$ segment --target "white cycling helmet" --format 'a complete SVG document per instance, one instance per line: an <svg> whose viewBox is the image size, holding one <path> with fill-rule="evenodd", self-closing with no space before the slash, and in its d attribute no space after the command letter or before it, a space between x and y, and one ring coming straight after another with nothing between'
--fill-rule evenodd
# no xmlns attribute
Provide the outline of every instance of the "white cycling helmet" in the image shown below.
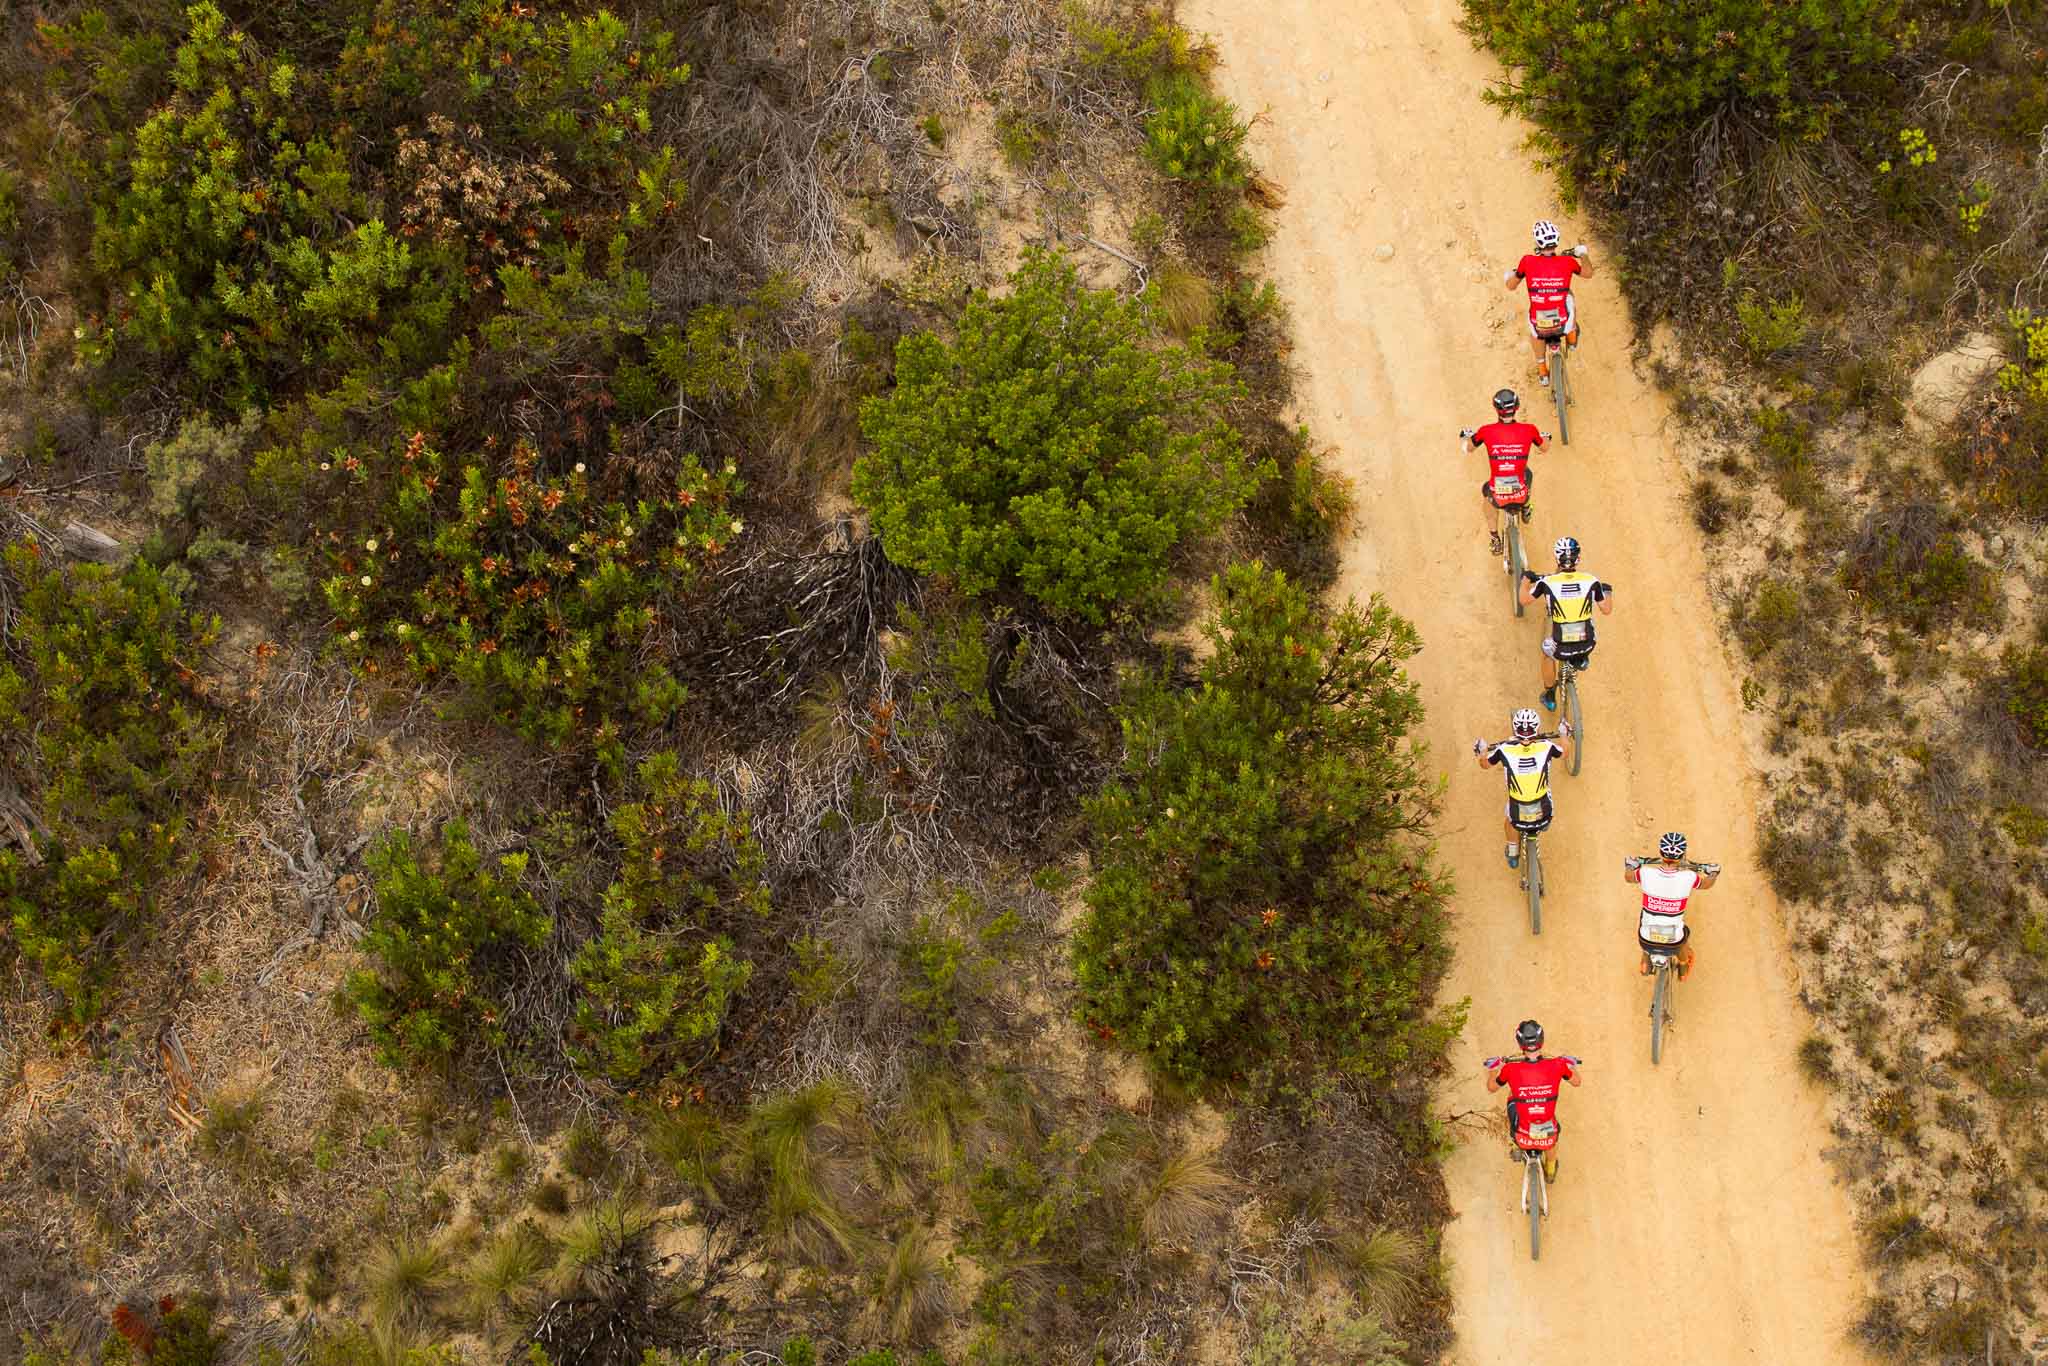
<svg viewBox="0 0 2048 1366"><path fill-rule="evenodd" d="M1529 708L1520 708L1511 715L1511 729L1518 739L1526 740L1534 737L1540 730L1541 720L1537 712Z"/></svg>
<svg viewBox="0 0 2048 1366"><path fill-rule="evenodd" d="M1569 535L1557 539L1553 547L1554 556L1560 569L1568 571L1576 567L1581 551L1581 547L1578 541Z"/></svg>
<svg viewBox="0 0 2048 1366"><path fill-rule="evenodd" d="M1555 224L1547 220L1539 220L1533 226L1533 234L1535 245L1539 250L1555 249L1559 244L1561 239L1559 230Z"/></svg>

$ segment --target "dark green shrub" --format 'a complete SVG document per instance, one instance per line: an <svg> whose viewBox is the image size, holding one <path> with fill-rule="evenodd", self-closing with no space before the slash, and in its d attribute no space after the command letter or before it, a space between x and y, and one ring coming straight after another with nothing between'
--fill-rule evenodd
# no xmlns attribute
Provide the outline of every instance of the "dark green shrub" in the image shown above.
<svg viewBox="0 0 2048 1366"><path fill-rule="evenodd" d="M970 595L1017 588L1059 613L1102 623L1113 609L1140 599L1162 581L1177 546L1216 527L1248 498L1267 471L1250 467L1222 407L1241 393L1228 367L1182 345L1160 345L1147 308L1079 285L1073 265L1056 252L1034 251L1012 278L1013 292L1001 300L979 292L968 303L952 343L927 333L904 338L897 349L896 389L862 405L862 427L873 448L855 466L853 492L871 511L892 559L923 572L950 576Z"/></svg>
<svg viewBox="0 0 2048 1366"><path fill-rule="evenodd" d="M1624 5L1582 0L1465 0L1467 31L1496 53L1512 74L1488 92L1488 99L1534 122L1567 171L1580 182L1620 183L1637 153L1695 134L1703 122L1720 116L1760 126L1775 137L1815 139L1826 134L1890 52L1899 0L1841 0L1827 4L1783 4L1768 0L1652 0Z"/></svg>
<svg viewBox="0 0 2048 1366"><path fill-rule="evenodd" d="M17 543L5 552L4 573L19 585L11 652L0 658L0 728L8 737L8 767L43 828L36 834L37 858L0 843L0 901L8 918L4 937L64 997L66 1019L82 1025L100 1010L119 943L150 921L163 893L189 870L196 855L186 819L205 791L222 733L201 698L192 668L218 632L218 619L186 612L172 587L144 561L117 571L95 566L47 568L33 544Z"/></svg>
<svg viewBox="0 0 2048 1366"><path fill-rule="evenodd" d="M1174 1078L1193 1083L1245 1082L1259 1091L1311 1096L1331 1071L1381 1081L1435 1054L1456 1024L1426 1006L1448 954L1442 920L1445 888L1421 831L1433 807L1420 767L1402 742L1422 707L1400 664L1420 646L1414 629L1379 601L1326 618L1304 591L1257 565L1244 565L1217 580L1216 654L1202 665L1198 687L1179 693L1157 684L1140 690L1123 714L1128 758L1121 778L1090 804L1098 867L1074 953L1086 1015Z"/></svg>
<svg viewBox="0 0 2048 1366"><path fill-rule="evenodd" d="M369 1027L384 1060L390 1064L443 1062L475 1040L497 1048L507 1039L496 991L518 950L543 944L552 929L550 918L518 884L527 863L525 854L504 855L491 870L471 843L465 822L454 820L441 830L438 866L425 866L406 832L395 832L365 856L376 890L378 912L362 944L378 967L351 973L342 990Z"/></svg>
<svg viewBox="0 0 2048 1366"><path fill-rule="evenodd" d="M730 1004L752 975L752 963L737 955L731 933L769 910L763 855L744 816L726 813L711 782L685 777L673 752L646 759L639 771L640 799L616 808L609 823L623 850L619 876L606 891L598 933L577 954L570 971L581 992L569 1051L577 1063L621 1083L685 1074L713 1054Z"/></svg>

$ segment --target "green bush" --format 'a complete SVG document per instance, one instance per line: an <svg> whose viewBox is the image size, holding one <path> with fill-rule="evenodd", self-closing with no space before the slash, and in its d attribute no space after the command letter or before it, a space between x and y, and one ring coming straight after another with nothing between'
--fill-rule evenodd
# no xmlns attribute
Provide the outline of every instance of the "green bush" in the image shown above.
<svg viewBox="0 0 2048 1366"><path fill-rule="evenodd" d="M2001 681L2004 708L2018 726L2022 738L2031 746L2038 749L2048 749L2048 647L2036 646L2024 649L2016 646L2007 648L2002 659Z"/></svg>
<svg viewBox="0 0 2048 1366"><path fill-rule="evenodd" d="M1178 1080L1313 1097L1333 1072L1382 1081L1435 1055L1456 1024L1426 1005L1449 955L1443 923L1445 884L1421 832L1433 803L1419 764L1401 742L1422 714L1417 692L1400 667L1420 646L1414 629L1379 601L1326 618L1304 591L1257 565L1239 565L1217 581L1218 616L1206 631L1217 647L1192 690L1142 687L1123 713L1127 757L1122 777L1089 804L1098 867L1074 953L1086 1017Z"/></svg>
<svg viewBox="0 0 2048 1366"><path fill-rule="evenodd" d="M438 866L424 865L408 833L395 831L366 856L379 908L362 945L378 967L352 973L343 984L344 997L360 1012L388 1065L444 1062L474 1040L499 1048L507 1037L496 992L518 950L539 947L552 931L551 919L518 884L527 863L524 853L501 856L495 871L486 867L463 822L454 819L441 830Z"/></svg>
<svg viewBox="0 0 2048 1366"><path fill-rule="evenodd" d="M1639 152L1694 135L1705 120L1724 114L1787 138L1816 138L1827 133L1890 52L1900 0L1837 0L1833 3L1784 4L1773 0L1646 0L1622 5L1593 0L1465 0L1467 30L1510 68L1511 76L1488 91L1488 99L1534 122L1575 181L1616 184Z"/></svg>
<svg viewBox="0 0 2048 1366"><path fill-rule="evenodd" d="M1751 291L1743 295L1736 305L1738 331L1743 345L1754 359L1765 360L1794 349L1804 341L1807 331L1804 304L1796 295L1783 299L1761 300Z"/></svg>
<svg viewBox="0 0 2048 1366"><path fill-rule="evenodd" d="M570 969L580 992L569 1051L577 1064L624 1084L686 1073L713 1054L730 1003L751 977L753 964L737 956L729 931L764 916L769 908L763 856L745 818L726 813L711 782L685 777L673 752L647 758L639 769L640 798L614 810L609 824L622 849L621 872L605 893L598 934L580 949Z"/></svg>
<svg viewBox="0 0 2048 1366"><path fill-rule="evenodd" d="M355 502L381 515L361 540L335 538L324 548L330 574L322 585L346 654L359 660L395 659L424 677L454 676L491 712L535 740L558 748L592 748L612 766L621 761L621 722L665 723L684 699L684 687L664 666L643 658L661 603L682 597L696 581L701 560L718 554L743 528L728 506L740 486L732 463L712 472L686 456L665 488L637 491L590 477L583 462L550 471L523 441L501 454L493 437L481 452L447 457L418 433L391 448L323 462L317 507Z"/></svg>
<svg viewBox="0 0 2048 1366"><path fill-rule="evenodd" d="M873 448L855 465L853 493L867 507L892 558L921 572L951 576L970 596L1016 587L1059 613L1101 623L1113 608L1139 600L1162 581L1177 546L1216 527L1247 500L1269 469L1250 467L1222 408L1242 392L1228 367L1184 346L1158 343L1150 312L1141 304L1080 287L1073 264L1056 252L1034 251L1012 278L1013 292L1000 300L979 292L968 302L952 343L928 333L907 337L898 346L895 390L861 405L862 428Z"/></svg>
<svg viewBox="0 0 2048 1366"><path fill-rule="evenodd" d="M144 561L117 571L91 565L65 570L46 566L33 543L17 543L5 552L4 573L19 585L11 653L0 657L0 728L8 737L7 766L43 828L36 836L37 858L0 842L0 897L7 919L5 937L64 998L66 1019L82 1025L100 1011L119 942L149 922L163 892L189 870L196 855L186 820L203 795L220 746L221 728L202 699L191 666L216 637L219 620L185 611L172 587Z"/></svg>
<svg viewBox="0 0 2048 1366"><path fill-rule="evenodd" d="M1169 177L1212 191L1240 191L1249 180L1250 166L1242 148L1249 129L1230 102L1210 91L1199 77L1189 72L1177 72L1154 79L1146 95L1151 108L1145 122L1147 154L1157 169Z"/></svg>

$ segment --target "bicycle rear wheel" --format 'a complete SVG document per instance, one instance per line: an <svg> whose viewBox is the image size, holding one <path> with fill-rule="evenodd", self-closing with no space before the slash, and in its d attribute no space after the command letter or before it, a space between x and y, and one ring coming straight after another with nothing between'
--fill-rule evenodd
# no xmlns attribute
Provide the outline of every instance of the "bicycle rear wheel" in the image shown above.
<svg viewBox="0 0 2048 1366"><path fill-rule="evenodd" d="M1540 907L1543 881L1538 842L1534 836L1525 835L1523 841L1527 870L1525 881L1528 893L1528 905L1532 934L1541 935Z"/></svg>
<svg viewBox="0 0 2048 1366"><path fill-rule="evenodd" d="M1560 685L1565 712L1572 726L1573 734L1572 756L1570 766L1570 774L1575 777L1580 773L1585 749L1585 730L1575 678L1567 676Z"/></svg>
<svg viewBox="0 0 2048 1366"><path fill-rule="evenodd" d="M1551 355L1552 386L1561 442L1566 445L1570 444L1568 409L1569 399L1568 371L1566 357L1567 347L1561 343Z"/></svg>
<svg viewBox="0 0 2048 1366"><path fill-rule="evenodd" d="M1651 1022L1651 1054L1653 1065L1660 1063L1668 1000L1668 984L1672 969L1667 966L1656 971L1650 1014Z"/></svg>
<svg viewBox="0 0 2048 1366"><path fill-rule="evenodd" d="M1532 1261L1540 1260L1541 1227L1546 1201L1545 1181L1540 1159L1532 1161L1525 1158L1525 1190L1528 1196L1530 1247Z"/></svg>
<svg viewBox="0 0 2048 1366"><path fill-rule="evenodd" d="M1506 559L1506 570L1509 580L1514 615L1519 618L1525 614L1525 606L1521 597L1522 575L1527 565L1521 538L1519 508L1511 506L1505 510L1507 552Z"/></svg>

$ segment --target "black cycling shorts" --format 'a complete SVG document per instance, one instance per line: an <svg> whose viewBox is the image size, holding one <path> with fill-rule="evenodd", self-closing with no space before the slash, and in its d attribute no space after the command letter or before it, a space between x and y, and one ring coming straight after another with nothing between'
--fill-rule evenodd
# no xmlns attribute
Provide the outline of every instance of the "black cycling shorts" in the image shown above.
<svg viewBox="0 0 2048 1366"><path fill-rule="evenodd" d="M1553 805L1551 796L1547 794L1540 800L1541 816L1537 821L1525 822L1516 818L1516 807L1522 804L1510 799L1507 804L1506 813L1508 821L1519 830L1529 833L1539 833L1547 829L1553 818Z"/></svg>
<svg viewBox="0 0 2048 1366"><path fill-rule="evenodd" d="M1675 953L1680 947L1689 942L1691 932L1689 924L1677 944L1653 943L1642 937L1639 930L1639 945L1646 954Z"/></svg>

